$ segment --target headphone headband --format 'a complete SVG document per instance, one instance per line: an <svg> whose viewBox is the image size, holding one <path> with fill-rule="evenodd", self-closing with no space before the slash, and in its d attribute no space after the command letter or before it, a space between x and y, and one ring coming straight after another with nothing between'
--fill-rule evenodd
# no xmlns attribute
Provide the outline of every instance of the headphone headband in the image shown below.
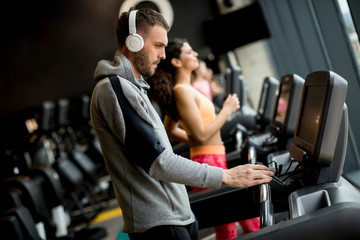
<svg viewBox="0 0 360 240"><path fill-rule="evenodd" d="M136 14L138 10L134 10L130 12L129 17L129 34L136 34Z"/></svg>
<svg viewBox="0 0 360 240"><path fill-rule="evenodd" d="M139 52L144 46L144 41L142 37L138 34L136 32L136 14L138 10L134 10L130 12L129 17L129 35L126 39L126 45L128 49L132 52Z"/></svg>

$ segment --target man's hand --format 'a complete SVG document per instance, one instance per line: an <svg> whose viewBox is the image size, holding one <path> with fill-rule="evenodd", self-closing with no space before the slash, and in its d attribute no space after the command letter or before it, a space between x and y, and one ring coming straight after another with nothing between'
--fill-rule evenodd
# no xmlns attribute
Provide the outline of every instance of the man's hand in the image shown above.
<svg viewBox="0 0 360 240"><path fill-rule="evenodd" d="M274 173L272 172L266 167L262 165L257 165L247 164L245 165L241 165L227 170L223 170L223 179L222 183L227 186L235 188L245 188L265 183L270 182Z"/></svg>

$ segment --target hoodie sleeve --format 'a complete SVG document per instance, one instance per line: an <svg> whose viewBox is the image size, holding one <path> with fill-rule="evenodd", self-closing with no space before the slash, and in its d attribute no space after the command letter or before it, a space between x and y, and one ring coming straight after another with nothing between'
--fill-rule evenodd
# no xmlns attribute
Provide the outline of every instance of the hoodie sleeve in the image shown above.
<svg viewBox="0 0 360 240"><path fill-rule="evenodd" d="M128 152L128 158L136 164L140 166L148 173L150 167L153 162L165 149L157 138L153 126L141 118L125 97L121 86L118 77L113 75L109 77L118 101L121 108L122 112L127 113L123 115L125 123L126 132L125 137L125 146Z"/></svg>
<svg viewBox="0 0 360 240"><path fill-rule="evenodd" d="M128 104L127 106L122 106L122 110L127 113L124 115L125 119L126 128L125 145L129 152L129 156L135 164L140 166L152 177L158 180L181 183L192 186L201 187L219 188L221 186L222 178L222 169L210 166L206 164L200 164L182 157L173 153L172 151L163 147L160 142L154 130L153 126L148 123L137 114Z"/></svg>
<svg viewBox="0 0 360 240"><path fill-rule="evenodd" d="M156 179L163 181L167 181L181 183L190 186L200 187L203 188L207 187L216 189L221 187L223 175L223 170L220 168L211 166L207 164L202 164L192 161L181 156L175 154L167 149L165 149L156 159L151 166L149 171L149 175Z"/></svg>
<svg viewBox="0 0 360 240"><path fill-rule="evenodd" d="M163 181L167 181L180 183L193 186L202 187L218 188L221 186L222 178L222 169L210 166L206 164L200 164L187 159L173 153L171 149L166 149L162 146L152 125L147 122L142 118L138 114L124 97L121 93L118 98L123 100L121 107L124 114L126 128L125 145L129 152L129 156L133 161L136 164L140 166L153 178Z"/></svg>
<svg viewBox="0 0 360 240"><path fill-rule="evenodd" d="M149 172L150 167L155 160L165 149L157 138L153 127L138 115L132 108L128 106L122 106L123 110L127 114L124 114L125 120L126 131L125 140L125 145L128 151L129 155L128 157L136 164L140 166L147 172Z"/></svg>
<svg viewBox="0 0 360 240"><path fill-rule="evenodd" d="M200 187L220 188L222 180L222 169L210 166L206 164L200 164L187 159L173 153L172 148L166 145L164 146L159 138L159 129L156 130L150 123L140 116L138 112L141 104L137 107L137 112L127 98L122 94L118 98L124 98L120 106L115 107L114 115L119 117L120 124L114 123L109 124L112 126L117 126L116 129L122 129L124 134L118 133L116 134L121 141L124 147L124 153L131 163L140 167L152 177L158 180L172 182ZM114 95L110 94L113 100ZM115 111L120 111L117 115ZM124 126L123 128L119 128L119 126ZM107 97L110 97L108 92ZM125 90L130 91L130 89Z"/></svg>
<svg viewBox="0 0 360 240"><path fill-rule="evenodd" d="M129 156L133 161L136 164L140 166L152 177L158 180L163 181L175 182L185 184L191 186L201 187L220 188L222 181L222 169L204 164L200 164L182 157L173 153L171 149L166 149L162 146L152 125L143 120L131 107L127 106L126 107L122 106L125 113L126 132L125 145L129 152Z"/></svg>

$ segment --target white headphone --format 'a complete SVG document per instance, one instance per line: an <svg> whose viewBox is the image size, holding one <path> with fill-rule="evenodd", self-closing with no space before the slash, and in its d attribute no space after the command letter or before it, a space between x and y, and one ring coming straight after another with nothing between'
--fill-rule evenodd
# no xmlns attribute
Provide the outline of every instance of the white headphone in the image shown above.
<svg viewBox="0 0 360 240"><path fill-rule="evenodd" d="M134 10L130 12L129 17L129 35L126 39L126 45L128 49L132 52L139 52L144 46L144 41L142 37L138 34L136 32L136 14L138 10Z"/></svg>

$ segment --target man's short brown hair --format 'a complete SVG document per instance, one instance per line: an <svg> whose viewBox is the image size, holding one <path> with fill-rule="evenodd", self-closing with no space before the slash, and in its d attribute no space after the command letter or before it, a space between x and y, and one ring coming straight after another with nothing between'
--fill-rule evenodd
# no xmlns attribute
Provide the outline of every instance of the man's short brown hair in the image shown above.
<svg viewBox="0 0 360 240"><path fill-rule="evenodd" d="M170 29L169 25L161 14L154 10L149 8L142 8L137 11L136 17L136 28L137 34L141 35L145 39L151 26L159 25L163 27L167 31L171 30ZM124 47L126 39L129 34L129 13L135 9L131 8L128 12L123 12L117 21L116 31L119 47L120 49Z"/></svg>

